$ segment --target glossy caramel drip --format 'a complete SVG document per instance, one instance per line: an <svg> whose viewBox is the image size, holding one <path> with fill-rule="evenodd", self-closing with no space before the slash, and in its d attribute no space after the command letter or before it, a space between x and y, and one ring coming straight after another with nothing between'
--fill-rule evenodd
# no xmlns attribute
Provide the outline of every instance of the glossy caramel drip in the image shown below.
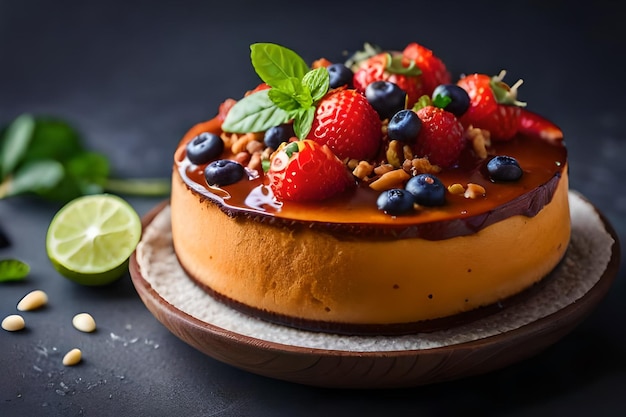
<svg viewBox="0 0 626 417"><path fill-rule="evenodd" d="M204 178L204 165L198 166L191 164L185 156L186 139L181 142L175 156L176 168L189 188L201 196L215 202L228 216L245 216L258 221L325 230L347 240L352 236L370 236L380 238L406 238L419 237L431 240L437 240L474 233L491 224L515 215L534 216L551 200L562 173L567 166L567 151L562 141L550 142L537 137L519 135L510 141L493 143L489 150L490 157L482 161L468 155L456 168L442 171L437 175L446 186L457 183L466 187L468 183L480 184L486 191L485 196L473 199L447 193L445 206L421 209L402 216L390 216L377 209L376 200L380 193L371 189L363 182L353 189L337 197L318 202L307 202L276 201L265 181L263 173L250 172L249 179L221 188L209 187ZM514 182L495 182L490 180L486 171L486 162L494 155L507 155L516 158L523 170L522 178ZM221 157L228 158L232 156L226 153Z"/></svg>

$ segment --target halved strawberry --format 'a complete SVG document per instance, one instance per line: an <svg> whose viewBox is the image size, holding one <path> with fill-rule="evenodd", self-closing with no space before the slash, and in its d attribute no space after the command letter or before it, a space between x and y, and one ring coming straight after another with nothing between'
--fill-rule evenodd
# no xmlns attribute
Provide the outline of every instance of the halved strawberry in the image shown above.
<svg viewBox="0 0 626 417"><path fill-rule="evenodd" d="M322 200L333 196L356 184L354 178L348 171L345 166L333 153L327 146L319 144L311 140L302 140L282 144L272 157L269 169L266 174L271 189L278 200L305 201L311 201Z"/></svg>
<svg viewBox="0 0 626 417"><path fill-rule="evenodd" d="M563 139L563 132L557 125L537 114L522 108L520 117L519 132L530 135L537 136L550 141L559 141Z"/></svg>
<svg viewBox="0 0 626 417"><path fill-rule="evenodd" d="M522 79L510 87L502 81L506 72L502 71L499 75L491 77L485 74L471 74L460 79L456 84L466 90L470 98L470 107L460 120L465 128L472 126L490 131L492 140L509 140L518 132L520 121L521 109L525 104L517 100L517 88L521 85Z"/></svg>
<svg viewBox="0 0 626 417"><path fill-rule="evenodd" d="M416 154L420 157L428 157L430 163L445 168L452 167L458 163L460 155L466 144L463 127L454 114L437 107L431 105L427 105L416 112L422 123L415 147Z"/></svg>
<svg viewBox="0 0 626 417"><path fill-rule="evenodd" d="M377 113L362 94L352 89L334 89L318 102L311 129L306 138L321 144L327 145L339 159L351 158L362 160L369 159L375 156L380 146L382 139L382 124Z"/></svg>

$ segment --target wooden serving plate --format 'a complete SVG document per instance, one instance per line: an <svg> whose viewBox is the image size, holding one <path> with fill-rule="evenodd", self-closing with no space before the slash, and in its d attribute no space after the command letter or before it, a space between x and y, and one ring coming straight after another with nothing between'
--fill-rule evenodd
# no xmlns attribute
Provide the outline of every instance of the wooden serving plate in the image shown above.
<svg viewBox="0 0 626 417"><path fill-rule="evenodd" d="M282 334L292 332L296 341L300 331L262 322L242 315L239 320L245 324L246 333L228 328L193 312L218 302L207 295L194 291L194 308L184 305L186 301L173 301L162 294L152 285L154 270L143 266L136 250L130 260L131 278L142 300L151 313L176 336L210 357L244 370L269 377L314 386L341 388L392 388L416 386L462 378L489 372L533 356L561 339L583 320L606 295L619 269L620 249L617 235L605 217L590 203L577 193L570 192L570 202L580 207L572 216L573 238L564 263L569 265L569 275L576 264L597 264L597 245L581 248L571 247L582 244L589 234L597 234L607 248L605 260L591 272L580 268L582 276L574 276L569 285L589 285L580 296L542 317L487 335L476 334L472 340L450 342L424 348L407 348L398 343L398 349L371 350L371 343L384 342L386 338L364 339L369 347L363 350L353 347L325 347L296 343L285 343L267 336L267 326L271 326L270 333ZM164 239L158 242L169 255L168 260L159 257L159 262L166 262L165 271L176 271L176 276L180 276L180 269L171 245L171 236L163 232ZM158 215L168 208L168 201L163 201L143 218L144 232ZM189 287L189 278L185 276L164 281L171 286L182 285ZM309 337L311 333L302 331L303 340ZM595 223L588 225L590 218L596 218ZM448 329L447 334L454 334L456 329ZM416 340L422 337L418 334L410 336ZM585 223L585 228L578 228L579 223ZM323 340L326 335L322 334L316 337ZM145 245L155 245L151 242L141 242Z"/></svg>

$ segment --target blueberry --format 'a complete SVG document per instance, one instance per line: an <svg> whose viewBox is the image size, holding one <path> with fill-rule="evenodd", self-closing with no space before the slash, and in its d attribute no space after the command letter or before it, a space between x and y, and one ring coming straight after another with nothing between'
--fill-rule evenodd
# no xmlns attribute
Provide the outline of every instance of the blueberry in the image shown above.
<svg viewBox="0 0 626 417"><path fill-rule="evenodd" d="M264 138L264 142L266 146L275 150L278 148L281 143L289 141L291 137L295 136L294 130L292 124L282 124L269 128L265 133Z"/></svg>
<svg viewBox="0 0 626 417"><path fill-rule="evenodd" d="M242 179L245 176L246 172L244 167L236 161L224 159L220 159L212 162L206 166L204 173L206 181L210 185L223 186L235 183Z"/></svg>
<svg viewBox="0 0 626 417"><path fill-rule="evenodd" d="M204 164L217 157L224 151L224 143L220 137L212 133L204 132L192 139L186 146L186 153L189 160L196 165Z"/></svg>
<svg viewBox="0 0 626 417"><path fill-rule="evenodd" d="M345 65L341 63L336 63L326 67L330 77L330 88L335 88L340 87L345 85L349 88L352 88L353 77L354 75L352 70Z"/></svg>
<svg viewBox="0 0 626 417"><path fill-rule="evenodd" d="M487 170L492 180L497 181L516 181L521 177L523 172L517 160L513 157L501 155L502 156L496 156L489 161L487 165Z"/></svg>
<svg viewBox="0 0 626 417"><path fill-rule="evenodd" d="M435 88L432 94L432 99L435 106L440 107L458 117L464 114L468 109L470 105L470 99L466 90L459 86L454 84L441 84Z"/></svg>
<svg viewBox="0 0 626 417"><path fill-rule="evenodd" d="M388 124L388 135L390 139L409 143L415 141L422 125L421 120L413 110L403 109L396 113L390 120Z"/></svg>
<svg viewBox="0 0 626 417"><path fill-rule="evenodd" d="M405 108L406 100L406 95L405 91L395 84L388 81L374 81L367 86L365 90L365 95L368 101L377 112L382 120L390 118L399 111Z"/></svg>
<svg viewBox="0 0 626 417"><path fill-rule="evenodd" d="M415 203L425 206L439 206L445 204L445 197L446 189L440 179L431 174L421 174L411 177L404 188L413 195Z"/></svg>
<svg viewBox="0 0 626 417"><path fill-rule="evenodd" d="M402 189L390 189L380 194L377 200L377 205L378 209L383 211L387 214L395 216L396 215L400 215L408 212L413 209L414 199L413 195L407 191Z"/></svg>

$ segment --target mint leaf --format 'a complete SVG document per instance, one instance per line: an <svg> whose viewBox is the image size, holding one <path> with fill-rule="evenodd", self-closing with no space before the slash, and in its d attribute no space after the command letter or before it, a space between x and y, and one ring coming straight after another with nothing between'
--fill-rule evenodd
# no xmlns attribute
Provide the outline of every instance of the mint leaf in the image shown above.
<svg viewBox="0 0 626 417"><path fill-rule="evenodd" d="M299 139L305 138L310 130L314 119L316 102L323 98L330 87L329 75L326 68L318 68L310 71L304 60L294 52L282 46L266 43L251 44L251 60L256 71L263 81L271 87L269 90L262 90L243 98L232 107L222 125L224 131L236 133L260 132L294 118L294 131Z"/></svg>
<svg viewBox="0 0 626 417"><path fill-rule="evenodd" d="M311 98L315 102L319 100L328 92L330 85L329 73L326 68L322 67L310 71L305 74L302 80L302 84L307 86L310 91Z"/></svg>
<svg viewBox="0 0 626 417"><path fill-rule="evenodd" d="M308 71L309 67L301 57L293 51L282 46L270 43L256 43L251 45L251 60L256 72L263 81L272 87L281 87L291 77L301 80Z"/></svg>
<svg viewBox="0 0 626 417"><path fill-rule="evenodd" d="M84 151L81 136L78 131L66 122L62 120L50 117L37 117L35 120L35 126L30 144L22 162L46 159L53 159L63 163Z"/></svg>
<svg viewBox="0 0 626 417"><path fill-rule="evenodd" d="M222 130L229 132L238 133L259 132L264 131L274 126L287 122L289 119L289 114L284 110L280 108L270 99L268 93L268 89L256 92L245 97L238 101L230 110L222 125Z"/></svg>
<svg viewBox="0 0 626 417"><path fill-rule="evenodd" d="M295 115L293 127L294 127L294 132L299 139L302 139L306 138L311 129L315 114L316 108L312 106L301 110Z"/></svg>
<svg viewBox="0 0 626 417"><path fill-rule="evenodd" d="M50 187L40 188L32 191L49 200L65 202L83 195L95 194L103 192L110 171L108 159L99 153L84 151L75 155L68 161L63 164L64 174L58 183Z"/></svg>
<svg viewBox="0 0 626 417"><path fill-rule="evenodd" d="M293 95L278 89L273 88L268 91L268 96L271 101L278 107L288 112L298 110L301 106L300 104Z"/></svg>
<svg viewBox="0 0 626 417"><path fill-rule="evenodd" d="M110 172L110 167L109 160L101 154L93 152L84 152L77 155L67 162L65 166L67 176L71 177L76 183L82 194L92 194L102 192L102 188L106 182Z"/></svg>
<svg viewBox="0 0 626 417"><path fill-rule="evenodd" d="M24 279L30 271L30 266L22 261L15 259L2 259L0 262L0 282L16 281Z"/></svg>
<svg viewBox="0 0 626 417"><path fill-rule="evenodd" d="M0 179L5 177L14 170L21 161L28 148L31 141L35 126L35 122L32 116L25 114L16 118L8 127L1 144L0 155L0 168L2 169Z"/></svg>
<svg viewBox="0 0 626 417"><path fill-rule="evenodd" d="M29 192L42 192L50 189L54 187L60 182L64 175L64 171L63 167L59 162L51 160L44 160L33 162L23 165L14 173L7 184L5 194L0 196L0 198L7 196L22 194Z"/></svg>
<svg viewBox="0 0 626 417"><path fill-rule="evenodd" d="M307 87L302 84L301 80L294 78L289 78L281 88L271 88L268 92L268 96L272 102L282 109L291 112L299 109L303 107L311 106L312 104L311 94Z"/></svg>

